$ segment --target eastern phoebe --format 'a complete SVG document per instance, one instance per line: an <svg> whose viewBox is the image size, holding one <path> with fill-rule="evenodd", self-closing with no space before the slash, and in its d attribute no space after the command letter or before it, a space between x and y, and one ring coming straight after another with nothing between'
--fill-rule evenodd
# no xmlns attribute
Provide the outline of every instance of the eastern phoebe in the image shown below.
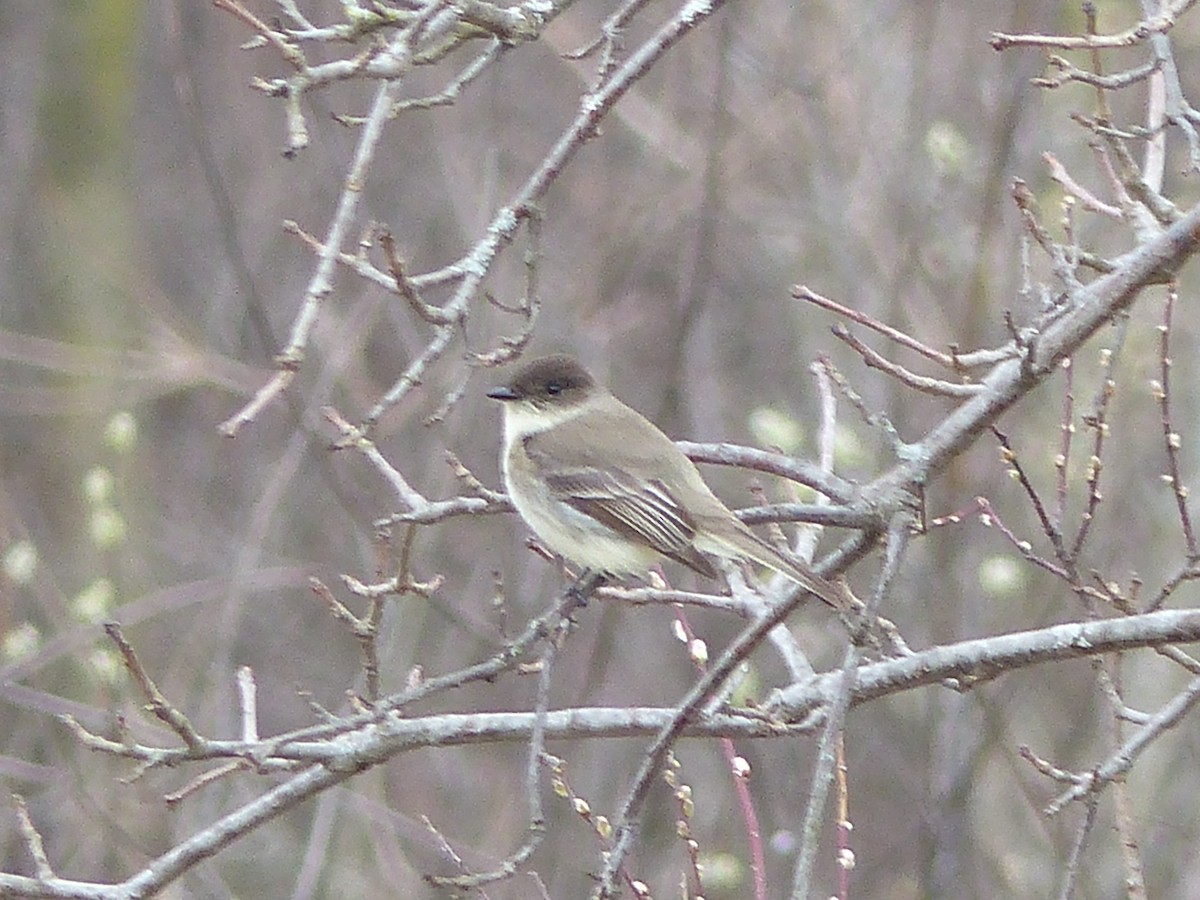
<svg viewBox="0 0 1200 900"><path fill-rule="evenodd" d="M716 579L718 572L708 556L757 562L792 579L833 607L844 609L843 592L833 583L784 555L751 531L712 493L691 461L659 428L600 386L576 360L563 354L534 360L521 368L507 385L490 390L488 397L504 402L503 478L509 495L523 520L549 549L597 576L621 576L644 572L653 564L669 558L707 577Z"/></svg>

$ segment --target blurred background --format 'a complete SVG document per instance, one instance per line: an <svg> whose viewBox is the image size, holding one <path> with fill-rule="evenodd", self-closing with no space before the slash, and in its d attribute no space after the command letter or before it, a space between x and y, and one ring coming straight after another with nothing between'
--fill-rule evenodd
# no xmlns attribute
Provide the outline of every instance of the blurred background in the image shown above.
<svg viewBox="0 0 1200 900"><path fill-rule="evenodd" d="M97 623L117 618L162 689L208 737L237 736L236 668L256 670L263 735L313 723L310 701L340 712L361 684L357 644L307 589L308 577L373 579L380 560L373 521L398 509L384 481L356 454L331 452L322 406L359 421L426 345L431 330L394 297L341 270L292 389L231 441L216 430L268 378L313 271L314 257L281 223L324 234L357 138L330 113L365 114L375 85L346 83L308 98L309 149L286 160L283 104L249 88L252 78L287 74L273 50L239 50L252 33L209 3L0 3L0 781L26 797L61 876L116 881L265 788L266 776L227 777L169 811L162 799L199 771L156 771L130 784L131 767L84 750L55 716L66 713L109 735L119 715L142 741L176 742L150 721ZM829 334L835 317L789 298L798 282L943 348L1003 344L1005 311L1029 319L1011 179L1026 179L1057 229L1059 194L1039 156L1049 150L1104 195L1085 136L1067 113L1093 110L1094 96L1079 87L1040 91L1041 51L990 49L991 32L1079 32L1078 3L798 3L772 1L729 6L674 49L623 99L545 199L536 352L571 350L619 395L681 439L734 441L814 456L817 406L810 363L826 354L906 440L917 440L953 407L868 370ZM1057 764L1086 771L1112 751L1110 722L1089 661L1027 669L964 696L930 688L853 711L847 728L855 897L1046 896L1056 889L1082 810L1047 820L1039 811L1058 792L1017 756L1023 743ZM522 746L410 752L287 814L188 874L171 890L174 897L434 897L420 874L446 869L426 814L470 864L485 867L520 845L526 822ZM387 222L412 273L451 264L470 248L571 121L597 63L563 56L591 41L616 3L576 3L535 42L511 49L449 108L406 113L387 127L362 196L362 218ZM525 548L526 530L513 515L457 519L417 533L414 573L446 580L433 599L404 598L388 607L384 689L398 690L414 665L433 675L482 659L550 600L559 575ZM1120 355L1101 509L1079 570L1157 588L1183 554L1148 380L1157 376L1161 296L1148 294L1135 309ZM913 648L1081 618L1064 585L1016 559L1000 534L970 518L916 542L888 610ZM497 488L498 412L482 395L503 373L467 369L465 350L485 350L518 325L479 304L460 341L374 432L382 452L430 499L459 492L443 454L450 449L486 484ZM673 704L695 678L668 609L592 604L559 660L553 706ZM1188 719L1133 771L1134 820L1152 896L1196 896L1200 734ZM709 899L750 896L746 838L716 743L683 742L681 778L692 785ZM767 847L772 896L785 896L812 765L813 740L744 743ZM980 442L928 490L929 516L971 511L987 495L1016 533L1038 544L1036 521L988 442ZM611 740L554 745L573 789L597 811L612 814L646 742ZM548 796L549 835L532 862L552 898L586 897L596 840L562 800ZM1043 388L1002 422L1040 488L1052 494L1064 387ZM674 896L686 862L668 789L659 787L633 870L663 896ZM1176 316L1175 412L1194 474L1196 313L1186 285ZM838 473L866 481L893 463L886 439L841 406ZM446 696L416 711L530 709L534 683L513 677ZM1128 702L1152 711L1184 683L1185 673L1139 654L1126 666ZM1079 894L1115 897L1122 879L1119 848L1102 827L1086 849ZM844 630L813 608L789 623L820 668L841 659ZM1172 33L1185 91L1200 102L1200 17L1187 18ZM1186 209L1197 195L1183 143L1171 133L1166 193ZM524 275L520 241L484 283L501 303L520 300ZM408 96L437 91L481 48L472 46L410 77ZM2 870L33 871L11 810L0 816ZM1108 254L1130 247L1125 232L1079 215L1080 241ZM711 483L733 507L755 503L747 473L709 469ZM690 625L717 651L740 627L728 616L689 612ZM1075 366L1076 417L1089 409L1101 375L1094 352ZM1137 3L1098 3L1102 32L1128 27L1141 15ZM774 655L759 650L749 685L764 693L785 675ZM633 48L674 11L650 6L625 37ZM1113 98L1114 120L1138 124L1145 92ZM817 881L827 896L836 884L832 833ZM435 426L424 422L469 375L463 399ZM336 2L300 2L314 22L337 21ZM492 888L490 897L538 896L534 880ZM1112 71L1145 61L1140 50L1104 54ZM866 588L879 560L868 560L852 578ZM1085 494L1072 491L1066 521L1076 523ZM267 0L246 0L260 17L279 15ZM1077 477L1092 449L1081 429Z"/></svg>

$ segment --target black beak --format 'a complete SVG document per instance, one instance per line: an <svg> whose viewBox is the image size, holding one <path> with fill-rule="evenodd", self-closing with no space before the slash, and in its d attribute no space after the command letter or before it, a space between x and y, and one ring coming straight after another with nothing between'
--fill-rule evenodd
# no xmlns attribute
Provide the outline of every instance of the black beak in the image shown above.
<svg viewBox="0 0 1200 900"><path fill-rule="evenodd" d="M511 387L503 386L494 388L488 391L486 396L492 399L503 401L513 401L521 398Z"/></svg>

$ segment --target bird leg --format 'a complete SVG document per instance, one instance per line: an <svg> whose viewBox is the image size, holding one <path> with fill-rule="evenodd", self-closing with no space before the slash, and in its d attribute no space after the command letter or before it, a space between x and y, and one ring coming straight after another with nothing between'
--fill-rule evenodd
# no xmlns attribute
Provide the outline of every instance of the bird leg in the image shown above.
<svg viewBox="0 0 1200 900"><path fill-rule="evenodd" d="M577 607L581 608L586 606L589 598L596 588L600 586L606 579L604 573L594 572L590 569L585 569L566 590L565 595L569 602L564 611L567 616Z"/></svg>

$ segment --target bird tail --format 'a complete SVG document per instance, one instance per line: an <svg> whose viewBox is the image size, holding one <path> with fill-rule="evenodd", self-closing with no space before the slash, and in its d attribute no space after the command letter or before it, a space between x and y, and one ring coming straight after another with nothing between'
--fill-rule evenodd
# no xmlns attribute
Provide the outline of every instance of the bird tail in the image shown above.
<svg viewBox="0 0 1200 900"><path fill-rule="evenodd" d="M727 545L725 551L709 546L699 548L726 558L739 557L750 560L788 577L836 610L843 611L850 609L852 604L849 592L843 585L824 578L799 561L789 558L749 529L745 528L722 534L719 538L709 537L713 542Z"/></svg>

